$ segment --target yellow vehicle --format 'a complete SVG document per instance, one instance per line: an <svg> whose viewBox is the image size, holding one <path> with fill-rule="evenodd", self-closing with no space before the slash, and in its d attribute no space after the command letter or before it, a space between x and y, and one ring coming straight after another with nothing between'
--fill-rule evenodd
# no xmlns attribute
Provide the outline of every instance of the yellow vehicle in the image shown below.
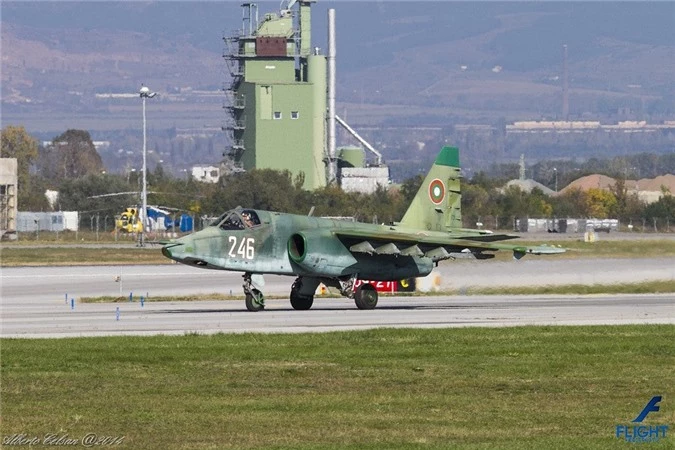
<svg viewBox="0 0 675 450"><path fill-rule="evenodd" d="M138 216L138 211L136 207L131 207L126 209L121 215L117 217L115 222L116 228L122 231L130 233L137 233L143 230L142 222Z"/></svg>

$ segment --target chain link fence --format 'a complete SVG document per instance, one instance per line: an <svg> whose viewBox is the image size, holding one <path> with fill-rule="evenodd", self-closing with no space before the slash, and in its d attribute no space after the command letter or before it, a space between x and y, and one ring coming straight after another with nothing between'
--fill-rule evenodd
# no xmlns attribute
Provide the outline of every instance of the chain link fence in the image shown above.
<svg viewBox="0 0 675 450"><path fill-rule="evenodd" d="M96 242L136 242L139 238L138 233L128 233L116 228L116 216L97 213L87 213L69 212L70 216L65 216L61 212L54 213L19 213L17 224L18 240L31 241ZM180 214L171 215L170 226L159 230L150 230L145 233L147 240L155 240L179 237L191 231L180 231ZM195 231L203 229L214 219L210 217L189 215Z"/></svg>
<svg viewBox="0 0 675 450"><path fill-rule="evenodd" d="M507 216L483 216L469 215L463 217L463 226L467 228L504 231L524 233L533 232L580 233L591 230L602 232L662 233L668 233L675 232L675 218L668 217L662 218L603 219L585 218L539 218Z"/></svg>
<svg viewBox="0 0 675 450"><path fill-rule="evenodd" d="M524 233L533 232L582 233L591 230L599 232L655 233L675 233L675 218L639 218L619 220L615 219L537 218L506 216L486 216L464 215L463 226L467 228ZM97 213L76 213L75 221L54 213L19 213L17 220L18 240L85 242L138 242L138 234L124 232L115 227L116 216ZM171 226L165 229L148 231L145 238L151 241L177 237L190 233L180 230L179 221L180 213L171 216ZM214 217L190 215L195 232L201 230L210 224ZM375 216L372 223L379 223Z"/></svg>

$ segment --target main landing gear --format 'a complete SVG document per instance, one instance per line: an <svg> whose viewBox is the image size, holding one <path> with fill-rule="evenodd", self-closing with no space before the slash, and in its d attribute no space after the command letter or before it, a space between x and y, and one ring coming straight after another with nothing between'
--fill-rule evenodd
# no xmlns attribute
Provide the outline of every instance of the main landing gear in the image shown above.
<svg viewBox="0 0 675 450"><path fill-rule="evenodd" d="M356 305L358 309L365 310L375 309L378 301L378 294L376 288L371 284L368 283L360 285L355 291L354 294L354 300Z"/></svg>
<svg viewBox="0 0 675 450"><path fill-rule="evenodd" d="M358 288L354 288L357 278L355 274L346 279L323 279L308 277L298 277L293 284L291 289L290 296L291 306L296 310L308 310L313 306L314 294L321 281L328 286L334 287L339 289L342 295L348 298L353 298L358 309L367 310L376 308L378 300L378 294L375 288L370 284L362 284Z"/></svg>
<svg viewBox="0 0 675 450"><path fill-rule="evenodd" d="M321 281L319 278L307 277L298 277L293 284L291 289L290 298L291 306L296 310L308 310L313 306L314 294Z"/></svg>
<svg viewBox="0 0 675 450"><path fill-rule="evenodd" d="M341 294L349 298L353 298L358 309L365 310L375 309L378 301L378 294L373 284L365 283L354 289L358 275L352 275L348 280L338 280Z"/></svg>
<svg viewBox="0 0 675 450"><path fill-rule="evenodd" d="M308 277L298 277L291 287L290 298L291 307L296 310L308 310L313 306L314 294L321 281L328 286L337 287L344 297L353 298L358 310L370 310L375 308L378 302L378 293L372 284L366 283L355 288L357 276L353 275L346 279L324 279ZM265 309L265 301L264 296L260 289L264 283L261 276L247 273L243 275L244 281L243 287L245 295L245 302L247 310L256 312Z"/></svg>

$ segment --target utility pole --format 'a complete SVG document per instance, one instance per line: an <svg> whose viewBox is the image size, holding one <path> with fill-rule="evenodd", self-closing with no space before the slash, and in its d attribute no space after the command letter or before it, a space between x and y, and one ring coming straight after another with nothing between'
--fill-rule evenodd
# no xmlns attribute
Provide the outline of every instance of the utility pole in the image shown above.
<svg viewBox="0 0 675 450"><path fill-rule="evenodd" d="M146 155L147 151L146 124L146 99L155 97L157 94L150 91L148 87L142 85L139 93L142 100L143 130L143 140L142 163L142 206L138 216L141 221L142 227L139 236L138 246L144 247L145 243L145 230L148 222L147 219L147 161Z"/></svg>

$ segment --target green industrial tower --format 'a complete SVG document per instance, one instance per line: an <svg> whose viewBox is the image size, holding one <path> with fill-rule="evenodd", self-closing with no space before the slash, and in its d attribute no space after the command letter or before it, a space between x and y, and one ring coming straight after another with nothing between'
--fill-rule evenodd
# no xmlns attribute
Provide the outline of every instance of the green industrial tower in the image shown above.
<svg viewBox="0 0 675 450"><path fill-rule="evenodd" d="M294 177L304 173L304 189L315 189L326 185L326 57L311 47L311 6L315 0L289 0L285 8L277 14L265 14L262 20L258 21L258 9L256 3L243 3L242 29L224 38L227 45L225 56L233 80L226 89L228 120L224 128L231 133L231 146L228 153L237 165L245 170L264 168L290 171Z"/></svg>

